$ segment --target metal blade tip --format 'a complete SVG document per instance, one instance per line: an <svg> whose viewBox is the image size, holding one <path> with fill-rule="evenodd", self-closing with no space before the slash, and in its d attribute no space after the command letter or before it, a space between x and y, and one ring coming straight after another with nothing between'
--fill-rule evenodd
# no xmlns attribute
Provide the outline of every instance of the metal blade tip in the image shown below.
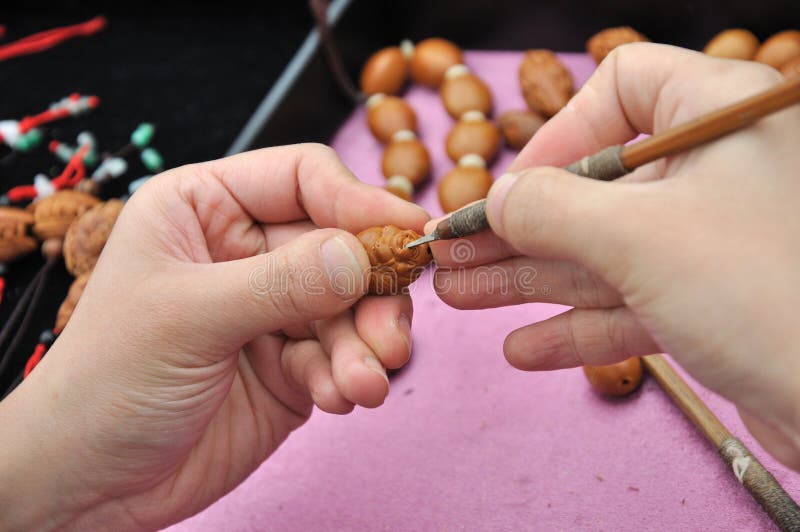
<svg viewBox="0 0 800 532"><path fill-rule="evenodd" d="M407 244L405 248L412 248L417 246L423 244L436 240L437 236L435 232L431 234L423 236Z"/></svg>

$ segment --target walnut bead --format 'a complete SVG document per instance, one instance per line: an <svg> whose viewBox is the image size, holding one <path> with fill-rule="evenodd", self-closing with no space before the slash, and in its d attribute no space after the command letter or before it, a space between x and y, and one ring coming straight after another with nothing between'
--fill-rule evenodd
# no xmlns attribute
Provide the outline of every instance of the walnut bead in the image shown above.
<svg viewBox="0 0 800 532"><path fill-rule="evenodd" d="M632 28L625 26L604 29L596 34L587 41L586 46L587 50L598 64L615 48L624 44L636 42L649 42L649 39Z"/></svg>
<svg viewBox="0 0 800 532"><path fill-rule="evenodd" d="M800 76L800 55L784 64L780 69L781 74L788 78L791 77Z"/></svg>
<svg viewBox="0 0 800 532"><path fill-rule="evenodd" d="M627 395L635 390L641 383L643 376L643 372L641 359L637 357L633 357L622 362L610 365L602 366L584 366L583 370L586 377L593 388L599 393L603 395L617 397Z"/></svg>
<svg viewBox="0 0 800 532"><path fill-rule="evenodd" d="M497 120L500 132L507 145L516 150L521 150L530 140L540 127L546 123L546 119L540 115L532 111L522 110L512 110L504 113Z"/></svg>
<svg viewBox="0 0 800 532"><path fill-rule="evenodd" d="M34 251L38 244L37 240L28 234L28 229L34 224L34 219L33 215L23 209L12 207L0 207L0 262L5 264Z"/></svg>
<svg viewBox="0 0 800 532"><path fill-rule="evenodd" d="M63 238L72 222L90 208L100 202L98 198L84 193L72 190L61 190L32 204L34 216L34 232L40 239L45 240L52 238Z"/></svg>
<svg viewBox="0 0 800 532"><path fill-rule="evenodd" d="M800 56L800 31L796 30L786 30L775 34L766 40L759 48L754 58L755 61L761 62L769 65L779 70L786 63L796 57Z"/></svg>
<svg viewBox="0 0 800 532"><path fill-rule="evenodd" d="M715 57L744 60L750 60L755 56L760 44L758 38L746 29L729 29L721 32L711 39L702 51L706 54Z"/></svg>
<svg viewBox="0 0 800 532"><path fill-rule="evenodd" d="M449 68L445 74L445 78L440 87L440 95L446 110L454 119L460 119L463 114L470 111L478 111L487 116L492 112L492 98L490 90L485 83L469 71L465 65L459 64Z"/></svg>
<svg viewBox="0 0 800 532"><path fill-rule="evenodd" d="M397 94L402 88L406 81L408 74L408 63L406 58L399 47L387 47L373 54L364 65L360 78L360 86L363 93L370 95L381 93L392 95Z"/></svg>
<svg viewBox="0 0 800 532"><path fill-rule="evenodd" d="M468 204L486 197L493 182L491 174L485 169L485 165L469 165L467 160L473 158L472 154L461 159L458 166L445 175L440 182L438 188L438 196L441 207L445 213L453 212Z"/></svg>
<svg viewBox="0 0 800 532"><path fill-rule="evenodd" d="M410 64L411 76L415 82L429 87L436 88L442 83L445 73L451 66L463 63L462 52L454 43L441 38L430 38L417 43L414 49Z"/></svg>
<svg viewBox="0 0 800 532"><path fill-rule="evenodd" d="M58 310L54 332L57 334L63 330L70 318L77 304L83 293L91 272L86 272L75 279L70 287L67 295Z"/></svg>
<svg viewBox="0 0 800 532"><path fill-rule="evenodd" d="M463 116L461 120L455 124L447 136L445 144L446 151L451 160L458 162L465 154L478 154L486 161L490 161L495 158L501 146L499 130L495 124L489 121L479 112L469 112Z"/></svg>
<svg viewBox="0 0 800 532"><path fill-rule="evenodd" d="M394 134L403 130L415 131L417 123L416 115L413 109L402 99L395 96L386 96L382 94L376 94L367 101L367 119L369 128L376 139L383 143L388 143Z"/></svg>
<svg viewBox="0 0 800 532"><path fill-rule="evenodd" d="M83 214L71 224L65 236L63 253L67 270L74 275L78 276L93 269L117 219L124 205L122 201L113 199L94 206Z"/></svg>
<svg viewBox="0 0 800 532"><path fill-rule="evenodd" d="M542 49L526 51L519 69L519 79L523 96L530 110L548 117L555 115L569 100L573 92L573 80L570 73L552 51Z"/></svg>
<svg viewBox="0 0 800 532"><path fill-rule="evenodd" d="M432 255L429 247L426 243L409 249L405 245L422 236L411 230L404 230L392 225L382 227L372 227L361 232L357 236L367 252L371 266L369 278L369 293L377 295L392 295L400 293L417 278L432 259Z"/></svg>
<svg viewBox="0 0 800 532"><path fill-rule="evenodd" d="M431 165L430 157L426 148L412 133L403 131L404 135L396 134L385 150L382 159L382 172L387 179L393 176L406 176L415 188L425 181L429 174Z"/></svg>

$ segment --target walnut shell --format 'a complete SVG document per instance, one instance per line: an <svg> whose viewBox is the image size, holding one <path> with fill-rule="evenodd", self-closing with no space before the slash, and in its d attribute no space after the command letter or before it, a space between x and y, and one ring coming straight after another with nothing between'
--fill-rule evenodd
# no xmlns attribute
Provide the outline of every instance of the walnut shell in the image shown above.
<svg viewBox="0 0 800 532"><path fill-rule="evenodd" d="M384 152L381 165L383 174L387 179L398 175L407 177L414 186L418 186L426 180L430 172L431 163L429 154L423 143L414 137L407 139L392 140Z"/></svg>
<svg viewBox="0 0 800 532"><path fill-rule="evenodd" d="M784 64L780 69L781 74L788 78L791 77L800 76L800 55Z"/></svg>
<svg viewBox="0 0 800 532"><path fill-rule="evenodd" d="M444 78L445 73L451 66L463 63L461 50L453 43L441 38L429 38L418 43L414 48L410 65L411 75L415 82L433 88L438 87Z"/></svg>
<svg viewBox="0 0 800 532"><path fill-rule="evenodd" d="M786 30L775 34L768 38L759 48L754 58L755 61L765 63L779 70L783 65L796 57L800 57L800 30Z"/></svg>
<svg viewBox="0 0 800 532"><path fill-rule="evenodd" d="M439 183L438 192L439 201L443 211L448 214L470 203L487 197L489 190L493 183L492 174L483 167L463 166L457 166L445 175Z"/></svg>
<svg viewBox="0 0 800 532"><path fill-rule="evenodd" d="M360 78L361 91L368 95L382 93L392 95L397 94L402 88L408 76L408 62L399 47L387 47L373 54L364 65Z"/></svg>
<svg viewBox="0 0 800 532"><path fill-rule="evenodd" d="M10 262L35 250L38 244L36 239L28 235L28 230L33 224L34 219L33 215L22 209L10 207L0 207L0 262L4 263Z"/></svg>
<svg viewBox="0 0 800 532"><path fill-rule="evenodd" d="M643 375L643 371L641 359L637 357L634 357L615 364L603 366L583 366L584 373L591 386L599 393L607 396L618 397L627 395L637 389L642 381Z"/></svg>
<svg viewBox="0 0 800 532"><path fill-rule="evenodd" d="M497 126L480 115L474 119L467 113L460 121L455 124L448 134L445 141L445 149L447 154L452 161L457 162L466 154L478 154L487 162L492 161L499 152L501 145L501 137Z"/></svg>
<svg viewBox="0 0 800 532"><path fill-rule="evenodd" d="M440 95L446 111L456 120L460 119L464 113L471 111L479 111L487 116L491 113L493 105L491 92L486 84L462 65L457 65L448 70L440 87ZM463 68L451 76L453 69Z"/></svg>
<svg viewBox="0 0 800 532"><path fill-rule="evenodd" d="M363 245L370 259L371 267L369 278L369 293L379 295L392 295L400 293L420 276L425 267L432 259L432 254L428 245L424 244L409 249L405 245L421 237L414 230L404 230L392 225L382 227L378 226L369 228L359 233L357 237Z"/></svg>
<svg viewBox="0 0 800 532"><path fill-rule="evenodd" d="M744 60L751 60L755 55L759 47L760 43L757 37L747 30L738 28L725 30L718 34L708 42L703 51L707 55L724 58Z"/></svg>
<svg viewBox="0 0 800 532"><path fill-rule="evenodd" d="M72 222L90 208L100 202L98 198L84 193L71 190L61 190L33 204L34 222L33 230L38 237L43 240L51 238L63 238Z"/></svg>
<svg viewBox="0 0 800 532"><path fill-rule="evenodd" d="M573 92L573 78L567 69L550 50L539 49L526 51L519 69L519 79L524 99L531 110L547 117L553 116L568 102Z"/></svg>
<svg viewBox="0 0 800 532"><path fill-rule="evenodd" d="M124 205L122 201L113 199L94 206L80 216L70 225L64 240L63 253L67 270L74 275L78 276L93 269L98 258Z"/></svg>
<svg viewBox="0 0 800 532"><path fill-rule="evenodd" d="M59 308L56 319L56 323L53 331L57 334L63 330L70 318L77 304L83 293L89 278L91 271L88 271L76 278L71 285L65 299Z"/></svg>
<svg viewBox="0 0 800 532"><path fill-rule="evenodd" d="M367 102L367 117L368 127L376 139L385 144L389 142L394 134L403 130L416 131L417 123L416 114L409 104L399 97L378 94L371 97Z"/></svg>
<svg viewBox="0 0 800 532"><path fill-rule="evenodd" d="M589 39L586 44L587 50L599 65L614 48L625 44L636 42L649 42L648 38L630 27L625 26L623 27L607 28L599 32Z"/></svg>
<svg viewBox="0 0 800 532"><path fill-rule="evenodd" d="M531 111L523 110L512 110L504 113L496 120L501 133L506 143L513 149L520 150L527 144L540 127L544 125L546 119L538 114Z"/></svg>

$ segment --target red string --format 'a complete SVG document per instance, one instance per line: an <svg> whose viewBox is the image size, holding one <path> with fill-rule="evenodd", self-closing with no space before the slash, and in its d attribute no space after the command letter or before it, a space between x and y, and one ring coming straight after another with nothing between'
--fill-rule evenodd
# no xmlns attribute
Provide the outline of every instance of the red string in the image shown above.
<svg viewBox="0 0 800 532"><path fill-rule="evenodd" d="M78 24L56 28L37 33L16 41L0 46L0 61L16 57L40 52L53 47L67 40L75 37L92 35L102 30L107 22L105 17L99 16L88 21Z"/></svg>
<svg viewBox="0 0 800 532"><path fill-rule="evenodd" d="M37 196L37 191L34 185L23 185L22 186L18 186L11 189L7 192L7 196L11 202L17 203L22 201L35 199Z"/></svg>
<svg viewBox="0 0 800 532"><path fill-rule="evenodd" d="M6 30L5 26L1 25L0 26L0 38L4 37Z"/></svg>
<svg viewBox="0 0 800 532"><path fill-rule="evenodd" d="M71 115L71 111L68 106L62 106L53 109L49 109L36 115L25 117L19 121L19 129L21 134L25 134L32 129L39 126ZM89 108L94 109L99 105L99 98L96 96L88 96L87 101ZM76 93L69 96L70 101L77 101L82 97Z"/></svg>
<svg viewBox="0 0 800 532"><path fill-rule="evenodd" d="M83 162L84 157L90 146L84 144L71 159L61 174L52 180L53 187L58 190L65 187L75 187L85 176L85 168Z"/></svg>
<svg viewBox="0 0 800 532"><path fill-rule="evenodd" d="M38 364L41 360L46 351L46 346L42 343L38 343L34 350L32 354L29 358L24 369L23 378L27 378L29 375Z"/></svg>

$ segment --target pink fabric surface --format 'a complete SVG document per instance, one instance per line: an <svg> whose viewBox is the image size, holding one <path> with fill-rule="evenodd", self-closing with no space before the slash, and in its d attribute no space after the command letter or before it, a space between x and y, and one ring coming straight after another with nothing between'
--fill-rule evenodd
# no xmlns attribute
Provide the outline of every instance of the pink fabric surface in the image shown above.
<svg viewBox="0 0 800 532"><path fill-rule="evenodd" d="M178 525L171 530L627 530L772 530L771 521L722 463L715 452L652 379L632 397L611 401L595 396L579 369L545 373L522 373L511 368L502 357L502 341L510 330L560 313L564 307L542 303L483 311L457 311L446 306L434 295L428 273L414 285L414 354L410 366L392 381L391 392L384 406L376 410L360 409L344 418L318 412L242 485L202 513ZM413 87L405 96L419 116L419 131L432 155L434 181L418 194L417 201L435 215L441 214L436 195L436 182L452 165L444 153L444 139L452 124L434 91ZM364 110L359 108L343 126L332 143L348 166L363 180L378 185L384 183L380 171L381 146L368 134ZM524 107L516 76L520 52L471 52L466 55L467 64L491 86L497 112ZM750 437L730 403L690 381L696 391L736 436L742 439L796 500L800 497L800 476L775 463ZM592 72L595 63L584 54L560 54L580 86ZM497 177L511 163L515 153L506 150L491 169ZM535 279L535 288L545 288L548 279Z"/></svg>

